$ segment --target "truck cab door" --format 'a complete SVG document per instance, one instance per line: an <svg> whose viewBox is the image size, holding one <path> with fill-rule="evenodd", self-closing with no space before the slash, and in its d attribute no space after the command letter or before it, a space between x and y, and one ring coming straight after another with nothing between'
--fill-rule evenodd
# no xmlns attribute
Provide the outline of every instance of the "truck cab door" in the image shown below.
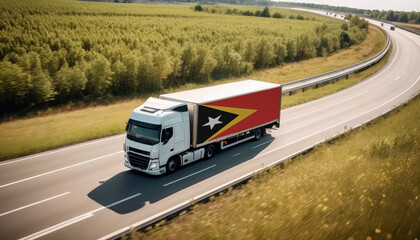
<svg viewBox="0 0 420 240"><path fill-rule="evenodd" d="M183 125L184 124L180 123L173 126L174 130L174 151L175 153L179 153L186 150L185 143L185 138L184 134Z"/></svg>
<svg viewBox="0 0 420 240"><path fill-rule="evenodd" d="M174 133L172 125L171 127L168 127L162 130L161 141L160 157L159 158L163 161L160 163L165 163L166 165L166 161L173 155L174 149Z"/></svg>

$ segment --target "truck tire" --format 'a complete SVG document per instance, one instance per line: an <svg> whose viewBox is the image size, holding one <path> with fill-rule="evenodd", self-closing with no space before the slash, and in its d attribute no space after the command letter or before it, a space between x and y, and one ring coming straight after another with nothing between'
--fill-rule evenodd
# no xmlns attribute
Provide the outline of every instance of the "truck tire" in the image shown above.
<svg viewBox="0 0 420 240"><path fill-rule="evenodd" d="M263 135L263 129L261 128L257 128L255 131L255 141L256 141L260 140Z"/></svg>
<svg viewBox="0 0 420 240"><path fill-rule="evenodd" d="M204 158L207 159L209 159L213 157L215 153L215 149L216 150L213 144L211 144L207 146L205 150L205 154Z"/></svg>
<svg viewBox="0 0 420 240"><path fill-rule="evenodd" d="M178 169L179 165L179 164L176 158L170 158L167 163L166 166L166 172L169 174L174 172Z"/></svg>

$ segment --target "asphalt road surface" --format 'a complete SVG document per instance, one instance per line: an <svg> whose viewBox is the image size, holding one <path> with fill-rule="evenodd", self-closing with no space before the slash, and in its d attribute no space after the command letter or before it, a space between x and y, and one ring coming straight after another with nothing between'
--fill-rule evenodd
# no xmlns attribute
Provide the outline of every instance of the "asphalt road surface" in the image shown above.
<svg viewBox="0 0 420 240"><path fill-rule="evenodd" d="M357 85L332 95L282 111L281 128L277 130L272 130L258 142L251 141L221 152L212 159L198 162L183 168L171 175L158 177L149 176L126 169L123 165L123 155L122 148L124 135L118 135L0 163L0 227L1 239L95 239L100 238L140 221L144 221L154 216L256 170L291 156L300 151L341 133L346 129L358 126L388 111L412 98L420 89L420 36L397 29L391 32L388 25L384 25L392 37L393 49L388 64L378 73Z"/></svg>

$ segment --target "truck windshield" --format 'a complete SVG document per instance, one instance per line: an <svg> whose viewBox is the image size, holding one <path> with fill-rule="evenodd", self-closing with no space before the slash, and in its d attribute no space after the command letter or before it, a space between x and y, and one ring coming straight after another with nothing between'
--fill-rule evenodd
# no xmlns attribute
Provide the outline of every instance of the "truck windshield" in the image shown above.
<svg viewBox="0 0 420 240"><path fill-rule="evenodd" d="M137 121L130 119L127 126L127 138L131 140L135 141L149 145L153 145L159 143L160 139L161 126L159 125L145 123L138 121Z"/></svg>

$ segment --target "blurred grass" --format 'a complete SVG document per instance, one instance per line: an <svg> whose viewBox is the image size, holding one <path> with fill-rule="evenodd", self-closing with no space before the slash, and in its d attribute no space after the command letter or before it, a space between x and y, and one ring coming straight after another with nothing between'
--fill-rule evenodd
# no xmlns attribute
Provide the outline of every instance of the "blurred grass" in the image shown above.
<svg viewBox="0 0 420 240"><path fill-rule="evenodd" d="M138 98L102 106L96 106L68 111L66 107L54 109L39 113L35 117L11 120L0 124L0 160L3 160L48 150L56 148L124 132L125 125L133 109L144 102L146 98ZM375 27L371 27L365 40L359 44L338 52L328 57L316 58L256 72L249 76L209 82L204 84L187 84L179 88L168 89L164 92L174 92L247 79L254 79L277 83L283 83L319 74L356 63L376 54L385 47L386 37ZM356 83L380 69L380 64L386 64L386 58L374 67L366 70L346 80L325 86L316 90L307 91L283 98L283 108L315 99L342 89Z"/></svg>
<svg viewBox="0 0 420 240"><path fill-rule="evenodd" d="M307 154L288 161L282 166L271 168L251 179L248 183L233 190L228 190L216 197L211 197L209 203L195 205L190 212L185 212L168 223L162 222L142 233L132 232L122 239L140 239L419 239L420 232L420 97L418 96L406 106L400 107L387 116L374 120L373 123L350 132L331 142L322 144Z"/></svg>

